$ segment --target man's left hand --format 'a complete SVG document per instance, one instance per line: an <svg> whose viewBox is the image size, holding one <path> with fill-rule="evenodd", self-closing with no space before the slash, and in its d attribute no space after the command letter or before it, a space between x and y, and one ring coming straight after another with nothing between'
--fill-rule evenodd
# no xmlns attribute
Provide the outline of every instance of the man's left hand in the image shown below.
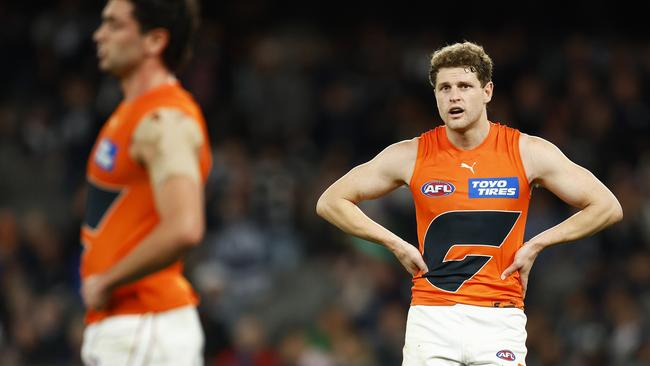
<svg viewBox="0 0 650 366"><path fill-rule="evenodd" d="M533 264L537 256L541 250L541 246L535 244L527 241L516 253L513 263L502 273L501 278L503 280L517 271L519 271L521 284L523 289L523 295L525 298L529 275Z"/></svg>

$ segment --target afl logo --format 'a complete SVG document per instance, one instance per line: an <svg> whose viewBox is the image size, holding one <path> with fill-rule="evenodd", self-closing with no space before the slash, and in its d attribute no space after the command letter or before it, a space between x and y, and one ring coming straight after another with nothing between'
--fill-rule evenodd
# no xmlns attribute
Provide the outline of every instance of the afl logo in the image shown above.
<svg viewBox="0 0 650 366"><path fill-rule="evenodd" d="M508 361L513 361L516 359L515 355L512 351L506 350L502 350L498 352L497 351L496 356L499 358Z"/></svg>
<svg viewBox="0 0 650 366"><path fill-rule="evenodd" d="M455 187L453 184L443 181L439 181L431 181L424 184L421 188L421 192L425 195L429 197L438 197L447 196L451 194L455 191Z"/></svg>

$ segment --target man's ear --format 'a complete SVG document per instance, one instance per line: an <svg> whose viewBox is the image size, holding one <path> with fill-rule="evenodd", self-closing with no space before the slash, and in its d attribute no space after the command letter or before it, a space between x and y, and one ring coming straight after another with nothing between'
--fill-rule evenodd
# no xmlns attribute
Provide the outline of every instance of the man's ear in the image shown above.
<svg viewBox="0 0 650 366"><path fill-rule="evenodd" d="M490 81L483 87L484 97L484 103L486 104L490 102L493 94L493 91L494 85L492 81Z"/></svg>
<svg viewBox="0 0 650 366"><path fill-rule="evenodd" d="M167 30L160 28L156 28L147 32L144 39L145 54L149 56L162 56L165 48L169 42L169 33Z"/></svg>

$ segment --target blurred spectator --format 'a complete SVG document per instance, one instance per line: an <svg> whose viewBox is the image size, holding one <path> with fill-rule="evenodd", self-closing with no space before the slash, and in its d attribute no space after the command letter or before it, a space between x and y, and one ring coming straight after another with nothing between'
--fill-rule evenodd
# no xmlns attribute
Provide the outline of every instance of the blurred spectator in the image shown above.
<svg viewBox="0 0 650 366"><path fill-rule="evenodd" d="M219 366L244 366L248 365L263 366L274 366L279 365L279 358L274 350L268 346L266 338L265 330L257 318L247 316L240 318L236 325L232 336L233 344L232 348L220 351L215 358L213 364Z"/></svg>

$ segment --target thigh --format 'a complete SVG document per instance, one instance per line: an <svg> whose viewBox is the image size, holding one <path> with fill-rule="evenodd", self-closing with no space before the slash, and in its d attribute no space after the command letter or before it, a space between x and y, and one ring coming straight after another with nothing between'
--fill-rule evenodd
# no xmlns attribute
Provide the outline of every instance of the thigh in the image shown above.
<svg viewBox="0 0 650 366"><path fill-rule="evenodd" d="M82 359L85 365L90 366L117 365L124 365L132 361L138 357L138 351L146 331L146 326L147 320L145 316L135 315L121 316L111 317L87 326L84 332L82 347Z"/></svg>
<svg viewBox="0 0 650 366"><path fill-rule="evenodd" d="M462 349L458 338L455 334L454 329L458 329L457 317L453 315L453 307L412 306L409 310L406 327L405 344L403 350L403 366L462 366Z"/></svg>
<svg viewBox="0 0 650 366"><path fill-rule="evenodd" d="M151 366L203 366L203 355L204 337L197 311L195 307L184 307L162 313L156 314L153 320L153 331L155 340L152 346L150 355L144 365Z"/></svg>
<svg viewBox="0 0 650 366"><path fill-rule="evenodd" d="M527 335L526 330L526 317L521 309L504 309L482 308L477 310L485 314L473 318L476 323L475 331L468 341L469 357L469 365L474 366L482 365L497 366L524 366L527 350L525 344Z"/></svg>
<svg viewBox="0 0 650 366"><path fill-rule="evenodd" d="M196 307L184 307L165 312L111 317L100 322L89 326L85 329L82 350L82 360L86 366L125 365L134 366L202 366L204 361L202 356L204 339Z"/></svg>

